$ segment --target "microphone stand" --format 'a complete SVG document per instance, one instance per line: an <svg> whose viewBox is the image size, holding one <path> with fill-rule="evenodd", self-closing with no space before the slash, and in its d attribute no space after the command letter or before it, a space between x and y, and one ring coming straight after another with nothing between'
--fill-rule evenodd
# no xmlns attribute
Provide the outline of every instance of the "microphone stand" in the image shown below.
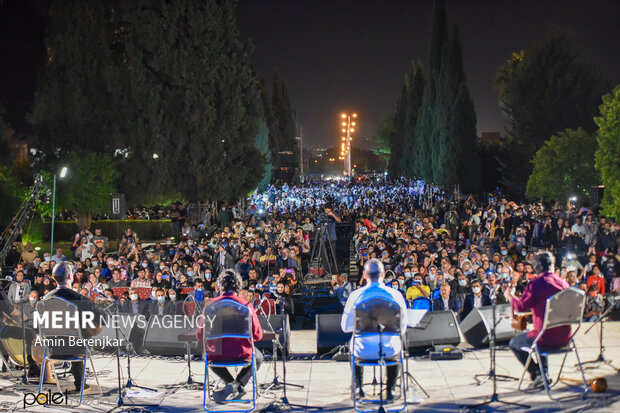
<svg viewBox="0 0 620 413"><path fill-rule="evenodd" d="M18 284L20 303L20 313L22 330L22 334L23 340L22 339L23 361L23 370L24 368L22 379L22 384L28 384L27 360L26 349L26 329L24 319L23 301L23 297L24 289L20 282ZM42 366L43 370L45 366Z"/></svg>
<svg viewBox="0 0 620 413"><path fill-rule="evenodd" d="M384 363L383 355L382 338L382 334L384 327L380 322L377 326L379 334L379 407L376 413L385 413L383 397L382 390L383 388L383 384L381 367Z"/></svg>
<svg viewBox="0 0 620 413"><path fill-rule="evenodd" d="M595 324L600 324L599 341L599 353L596 359L588 361L582 362L582 366L591 364L595 364L600 362L607 366L617 370L612 364L611 360L606 360L604 357L604 352L605 348L603 344L603 339L604 323L608 318L612 310L615 308L618 297L608 298L610 305L601 315L597 321L585 331L585 335L597 325ZM574 365L578 367L578 364Z"/></svg>
<svg viewBox="0 0 620 413"><path fill-rule="evenodd" d="M496 303L493 301L492 308L492 327L489 338L490 342L489 344L490 352L490 369L488 377L492 379L492 394L490 399L484 402L477 404L464 406L465 408L476 410L481 407L490 405L494 403L498 403L506 405L516 406L525 408L529 408L531 406L518 403L500 400L497 391L496 359ZM480 384L486 380L486 379L478 383Z"/></svg>

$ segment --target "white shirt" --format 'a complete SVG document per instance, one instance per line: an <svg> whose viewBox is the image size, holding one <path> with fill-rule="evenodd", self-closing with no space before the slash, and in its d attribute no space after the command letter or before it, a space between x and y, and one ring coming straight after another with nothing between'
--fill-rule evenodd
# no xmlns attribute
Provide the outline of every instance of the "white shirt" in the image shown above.
<svg viewBox="0 0 620 413"><path fill-rule="evenodd" d="M450 306L449 305L449 298L447 299L443 298L445 299L441 299L443 300L444 310L445 311L451 310Z"/></svg>
<svg viewBox="0 0 620 413"><path fill-rule="evenodd" d="M400 320L401 334L405 334L407 327L407 310L405 300L401 293L397 290L387 286L383 283L378 282L374 282L352 292L346 302L341 321L341 327L344 332L354 332L355 317L354 312L356 306L360 303L372 298L382 298L394 302L400 306ZM354 351L355 357L368 360L378 359L379 351L379 335L372 335L372 336L357 338L355 341ZM398 354L401 350L401 337L393 336L382 336L381 344L384 357L388 358Z"/></svg>
<svg viewBox="0 0 620 413"><path fill-rule="evenodd" d="M478 308L482 307L482 293L478 298L475 294L474 297L474 308Z"/></svg>

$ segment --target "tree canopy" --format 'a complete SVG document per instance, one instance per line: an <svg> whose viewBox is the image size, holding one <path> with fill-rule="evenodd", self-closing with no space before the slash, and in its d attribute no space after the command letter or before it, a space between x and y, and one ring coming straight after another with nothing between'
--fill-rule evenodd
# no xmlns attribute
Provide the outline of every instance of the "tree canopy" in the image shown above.
<svg viewBox="0 0 620 413"><path fill-rule="evenodd" d="M603 96L603 102L600 106L600 116L596 117L595 121L599 129L596 137L598 144L598 148L595 155L595 166L601 176L602 183L605 187L604 192L604 196L602 201L603 213L614 217L620 219L620 85L615 87L612 92Z"/></svg>
<svg viewBox="0 0 620 413"><path fill-rule="evenodd" d="M570 33L565 30L555 27L550 29L546 37L533 43L530 48L513 54L498 70L495 85L499 93L500 105L509 123L509 133L514 137L516 146L504 172L506 189L516 194L522 193L531 169L530 161L535 153L553 135L565 129L574 129L581 128L592 133L596 127L593 122L602 94L609 90L608 84L601 80L590 64L586 63L579 59L579 49L574 46Z"/></svg>
<svg viewBox="0 0 620 413"><path fill-rule="evenodd" d="M531 198L543 198L549 201L559 201L563 202L573 195L579 195L582 199L587 197L591 186L598 184L598 175L594 168L594 153L596 149L596 139L594 135L580 128L577 130L567 129L551 137L542 148L537 151L532 161L533 171L528 180L526 195Z"/></svg>

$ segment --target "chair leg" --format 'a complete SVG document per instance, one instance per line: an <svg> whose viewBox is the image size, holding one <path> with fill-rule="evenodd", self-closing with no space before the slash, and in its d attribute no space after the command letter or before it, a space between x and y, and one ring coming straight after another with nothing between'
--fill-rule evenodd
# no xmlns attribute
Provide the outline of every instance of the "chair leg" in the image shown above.
<svg viewBox="0 0 620 413"><path fill-rule="evenodd" d="M252 387L253 385L252 394L252 409L249 411L254 411L256 407L257 390L256 381L256 372L255 355L253 351L252 356L252 382L253 380Z"/></svg>
<svg viewBox="0 0 620 413"><path fill-rule="evenodd" d="M589 389L585 376L581 363L578 353L578 351L573 339L571 339L571 344L576 357L579 368L582 376L584 392L583 390L583 396L584 398L586 394L589 390Z"/></svg>
<svg viewBox="0 0 620 413"><path fill-rule="evenodd" d="M99 389L100 397L103 397L102 389L98 380L98 377L91 354L89 353L88 355L93 373L94 374L97 386Z"/></svg>
<svg viewBox="0 0 620 413"><path fill-rule="evenodd" d="M542 357L539 351L538 346L535 346L535 348L537 359L538 364L541 376L547 394L550 399L557 401L559 401L551 395L550 386L550 385L547 379L547 376L543 366Z"/></svg>
<svg viewBox="0 0 620 413"><path fill-rule="evenodd" d="M527 358L521 378L519 382L518 388L518 392L519 391L523 390L521 389L525 374L528 370L529 364L531 363L532 355L533 350L530 350L530 351Z"/></svg>
<svg viewBox="0 0 620 413"><path fill-rule="evenodd" d="M210 389L208 384L209 382L209 373L208 358L205 357L205 374L203 392L203 407L205 411L209 412L207 405L211 395L210 393Z"/></svg>
<svg viewBox="0 0 620 413"><path fill-rule="evenodd" d="M401 392L403 399L403 410L405 410L407 405L407 378L405 375L404 367L405 367L403 359L403 353L401 349L400 359L401 381Z"/></svg>
<svg viewBox="0 0 620 413"><path fill-rule="evenodd" d="M567 351L564 355L556 380L551 384L550 385L551 388L558 384L560 381L561 377L561 373L562 373L566 358L567 358L568 353Z"/></svg>
<svg viewBox="0 0 620 413"><path fill-rule="evenodd" d="M46 358L46 348L44 348L44 350L43 359L40 371L39 390L39 394L42 393L42 388L45 374Z"/></svg>

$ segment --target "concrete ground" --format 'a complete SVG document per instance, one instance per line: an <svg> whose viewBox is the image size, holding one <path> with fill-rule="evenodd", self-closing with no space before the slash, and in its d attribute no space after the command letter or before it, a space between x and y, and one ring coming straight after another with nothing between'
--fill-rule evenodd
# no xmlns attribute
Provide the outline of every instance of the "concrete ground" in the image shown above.
<svg viewBox="0 0 620 413"><path fill-rule="evenodd" d="M494 402L490 407L467 409L466 405L479 403L489 399L493 386L489 380L478 386L474 375L485 375L489 369L489 349L472 349L464 342L460 346L465 352L462 360L433 361L420 357L410 359L409 371L430 396L417 391L417 397L425 400L407 407L408 411L450 412L455 411L493 411L514 410L532 412L580 411L597 412L620 412L620 376L617 369L620 365L620 322L606 322L605 327L605 356L616 368L600 363L589 365L586 371L586 379L606 377L608 385L607 393L593 393L582 399L575 381L580 377L578 369L574 367L575 355L569 354L562 377L566 380L556 386L556 395L565 400L560 402L550 401L545 392L529 394L517 391L517 381L497 381L500 400L530 405L529 407L505 406ZM78 408L62 405L42 407L23 406L24 393L37 391L37 385L22 385L20 378L0 374L0 410L15 411L74 412L128 411L185 412L202 410L203 394L201 390L178 388L174 386L187 380L187 363L180 358L138 357L132 359L131 374L136 384L153 388L155 392L144 391L126 395L123 406L117 409L117 360L111 355L95 355L94 360L104 395L102 399L94 399L98 393L93 377L89 376L86 381L94 386L87 392L86 402ZM303 389L288 387L287 394L290 403L322 407L324 412L339 411L353 411L350 388L351 376L349 364L316 357L316 335L314 331L300 330L292 332L292 357L286 364L288 382L303 385ZM595 359L598 354L598 326L585 336L589 324L584 324L576 339L582 361ZM497 352L497 374L520 377L523 368L508 349L502 349ZM262 410L282 397L282 390L263 392L257 399L257 410ZM273 377L273 364L266 361L257 374L257 383L270 383ZM192 365L193 378L200 382L204 377L204 363L195 360ZM550 375L556 376L562 357L557 355L550 358ZM127 376L126 361L122 360L123 384ZM372 381L372 370L367 370L364 382ZM373 395L373 385L366 387L367 396ZM63 389L70 387L70 380L62 381ZM412 400L416 397L413 386L408 397ZM278 362L278 373L282 376L282 363ZM149 404L147 406L131 406L135 403ZM55 387L46 386L45 390L55 391ZM299 411L315 411L302 407ZM215 405L216 409L226 407Z"/></svg>

